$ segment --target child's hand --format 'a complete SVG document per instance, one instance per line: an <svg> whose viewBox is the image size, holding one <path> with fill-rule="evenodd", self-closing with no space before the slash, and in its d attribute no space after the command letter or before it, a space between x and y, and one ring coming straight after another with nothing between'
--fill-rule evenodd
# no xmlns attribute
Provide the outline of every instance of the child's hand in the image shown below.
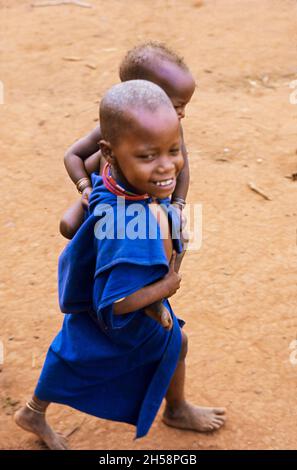
<svg viewBox="0 0 297 470"><path fill-rule="evenodd" d="M175 266L176 257L176 253L177 252L173 251L169 266L169 270L167 274L164 276L163 281L166 285L167 289L167 293L166 297L170 297L175 294L178 289L179 289L181 281L181 277L177 272L176 273L174 268Z"/></svg>
<svg viewBox="0 0 297 470"><path fill-rule="evenodd" d="M89 197L91 193L93 188L89 186L83 190L81 198L81 202L84 209L87 210L89 206Z"/></svg>

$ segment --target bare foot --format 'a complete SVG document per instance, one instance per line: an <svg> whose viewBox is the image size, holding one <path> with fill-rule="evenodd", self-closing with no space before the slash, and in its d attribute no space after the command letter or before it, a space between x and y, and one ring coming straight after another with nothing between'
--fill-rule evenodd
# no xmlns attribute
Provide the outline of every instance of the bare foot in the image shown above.
<svg viewBox="0 0 297 470"><path fill-rule="evenodd" d="M46 444L49 449L54 450L67 450L67 446L65 438L61 435L53 431L46 421L45 416L34 412L25 406L17 411L14 416L15 423L19 426L25 430L35 434Z"/></svg>
<svg viewBox="0 0 297 470"><path fill-rule="evenodd" d="M208 432L217 430L224 424L226 419L225 414L225 408L198 407L185 402L182 406L176 410L170 410L167 404L163 417L163 422L169 426L201 432Z"/></svg>
<svg viewBox="0 0 297 470"><path fill-rule="evenodd" d="M145 309L145 313L163 326L163 328L167 330L171 330L173 323L171 315L167 308L162 304L159 305L154 308L154 303L153 305L148 307Z"/></svg>

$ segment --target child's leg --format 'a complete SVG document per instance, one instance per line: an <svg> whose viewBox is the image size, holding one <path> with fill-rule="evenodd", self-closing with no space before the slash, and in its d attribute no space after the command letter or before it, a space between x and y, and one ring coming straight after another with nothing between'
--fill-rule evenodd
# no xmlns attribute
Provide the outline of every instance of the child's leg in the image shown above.
<svg viewBox="0 0 297 470"><path fill-rule="evenodd" d="M169 386L166 396L166 407L163 416L163 420L167 425L183 429L188 429L203 432L213 431L218 429L225 423L225 412L224 408L215 408L199 407L191 404L186 401L184 392L185 374L186 367L185 364L185 359L187 352L187 337L182 330L182 347L179 361Z"/></svg>
<svg viewBox="0 0 297 470"><path fill-rule="evenodd" d="M36 396L33 396L31 400L22 408L15 413L14 417L16 424L25 430L36 434L51 450L67 450L66 439L61 435L53 431L46 421L45 414L49 403L44 401L39 400Z"/></svg>
<svg viewBox="0 0 297 470"><path fill-rule="evenodd" d="M64 237L68 239L72 239L82 224L84 219L84 210L80 199L68 209L63 216L60 222L60 232Z"/></svg>

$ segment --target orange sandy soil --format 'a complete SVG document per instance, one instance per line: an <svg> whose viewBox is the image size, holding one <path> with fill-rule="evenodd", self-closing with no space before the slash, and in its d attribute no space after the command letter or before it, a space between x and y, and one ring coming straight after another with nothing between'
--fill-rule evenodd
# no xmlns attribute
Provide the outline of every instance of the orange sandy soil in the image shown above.
<svg viewBox="0 0 297 470"><path fill-rule="evenodd" d="M162 423L160 411L147 438L134 442L134 427L97 419L62 406L52 405L48 413L50 421L57 430L70 435L71 449L292 449L296 448L297 398L297 367L290 363L290 344L297 335L296 275L297 183L284 177L297 171L296 138L297 106L289 103L289 83L297 79L296 52L297 5L295 0L184 0L129 0L89 0L93 7L64 6L32 8L29 0L0 0L1 26L1 80L4 85L4 102L1 106L1 175L2 197L1 224L1 339L4 345L4 362L0 376L0 448L5 449L43 449L37 438L17 428L12 419L13 412L30 397L39 375L48 346L60 327L62 320L57 301L56 274L58 256L66 242L58 233L58 222L61 214L78 196L63 167L63 153L71 143L96 125L98 101L106 89L117 81L117 67L125 52L137 43L151 39L165 41L184 56L199 85L184 122L185 137L189 149L191 172L190 203L203 203L203 241L201 249L187 254L182 268L183 285L173 302L176 313L185 319L190 344L187 362L187 397L197 404L227 406L228 422L220 432L205 435L168 428ZM251 180L272 199L266 201L247 186Z"/></svg>

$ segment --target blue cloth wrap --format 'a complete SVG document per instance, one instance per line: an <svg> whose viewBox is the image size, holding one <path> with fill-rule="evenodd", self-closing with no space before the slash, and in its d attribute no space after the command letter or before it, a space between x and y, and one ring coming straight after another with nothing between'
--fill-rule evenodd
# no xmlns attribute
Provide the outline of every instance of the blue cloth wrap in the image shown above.
<svg viewBox="0 0 297 470"><path fill-rule="evenodd" d="M125 218L119 210L118 198L106 189L100 176L93 174L93 189L90 200L89 212L83 224L61 254L59 261L58 274L59 300L61 311L65 314L62 328L50 346L35 392L40 400L65 404L84 412L101 418L129 423L136 426L136 439L147 434L165 395L177 364L181 348L181 329L185 322L176 317L167 299L162 300L173 317L173 328L168 332L158 323L146 315L142 309L124 315L113 315L112 305L115 301L127 296L149 284L158 281L168 272L168 264L158 224L155 237L149 237L150 200L138 201L136 206L128 207L136 202L121 199L120 204L128 214ZM176 222L174 213L169 210L171 232L175 230ZM135 226L135 207L140 215L139 220L143 230ZM179 239L173 240L176 252L182 251ZM170 199L162 199L163 207L170 208ZM115 225L119 229L115 237L111 236ZM129 225L132 236L128 237L125 232ZM108 235L104 237L97 236L104 232ZM134 228L139 236L133 237ZM114 220L114 225L107 222Z"/></svg>

